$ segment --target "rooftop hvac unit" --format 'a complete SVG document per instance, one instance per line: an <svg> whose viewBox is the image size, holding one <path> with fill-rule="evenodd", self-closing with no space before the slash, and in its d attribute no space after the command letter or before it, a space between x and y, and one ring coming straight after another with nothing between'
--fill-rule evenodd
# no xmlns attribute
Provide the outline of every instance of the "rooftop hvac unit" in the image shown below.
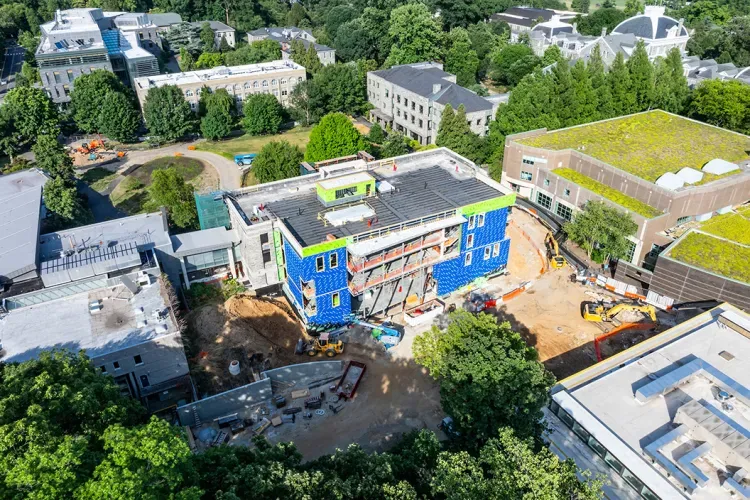
<svg viewBox="0 0 750 500"><path fill-rule="evenodd" d="M147 323L146 319L139 319L136 324L137 328L144 328L147 324Z"/></svg>
<svg viewBox="0 0 750 500"><path fill-rule="evenodd" d="M149 274L144 271L140 271L137 276L137 284L142 287L150 286L151 282L151 278Z"/></svg>
<svg viewBox="0 0 750 500"><path fill-rule="evenodd" d="M101 300L94 300L89 303L89 311L91 315L94 315L99 313L102 309L102 305Z"/></svg>

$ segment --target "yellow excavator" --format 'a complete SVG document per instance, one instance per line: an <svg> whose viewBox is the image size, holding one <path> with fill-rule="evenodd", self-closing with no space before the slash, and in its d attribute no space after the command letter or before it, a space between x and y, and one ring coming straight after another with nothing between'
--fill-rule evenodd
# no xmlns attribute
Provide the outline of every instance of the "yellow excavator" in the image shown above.
<svg viewBox="0 0 750 500"><path fill-rule="evenodd" d="M624 311L635 311L643 313L649 316L651 320L654 324L658 324L656 313L656 309L653 305L635 303L621 302L614 304L606 304L599 302L582 302L581 309L582 316L585 320L593 322L612 322L617 314Z"/></svg>
<svg viewBox="0 0 750 500"><path fill-rule="evenodd" d="M551 232L548 232L545 238L544 242L547 249L548 257L552 268L557 269L564 268L567 264L567 260L561 255L560 255L558 243Z"/></svg>
<svg viewBox="0 0 750 500"><path fill-rule="evenodd" d="M307 342L303 339L299 339L295 349L295 354L301 355L306 353L311 357L316 356L320 352L324 353L326 357L333 357L344 352L344 342L340 340L333 340L329 338L329 333L322 333L318 338L312 338L312 341Z"/></svg>

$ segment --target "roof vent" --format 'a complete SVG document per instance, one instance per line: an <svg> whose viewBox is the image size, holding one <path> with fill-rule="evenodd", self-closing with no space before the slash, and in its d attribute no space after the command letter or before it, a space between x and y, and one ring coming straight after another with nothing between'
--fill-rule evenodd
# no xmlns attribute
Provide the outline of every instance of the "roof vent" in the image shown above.
<svg viewBox="0 0 750 500"><path fill-rule="evenodd" d="M718 355L728 361L730 361L736 357L734 355L727 351L721 351Z"/></svg>

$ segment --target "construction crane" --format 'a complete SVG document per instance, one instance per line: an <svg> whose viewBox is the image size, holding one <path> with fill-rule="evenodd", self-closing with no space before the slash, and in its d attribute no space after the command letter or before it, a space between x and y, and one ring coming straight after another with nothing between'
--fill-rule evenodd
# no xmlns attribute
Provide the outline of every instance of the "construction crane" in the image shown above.
<svg viewBox="0 0 750 500"><path fill-rule="evenodd" d="M595 322L612 322L617 314L626 311L636 311L648 315L654 324L658 324L658 320L656 314L656 309L653 305L622 302L610 305L599 302L590 302L586 301L581 304L581 313L583 318L588 321Z"/></svg>
<svg viewBox="0 0 750 500"><path fill-rule="evenodd" d="M558 242L555 239L552 233L549 231L545 237L544 243L547 248L548 257L552 268L557 269L564 268L567 264L567 260L561 255L560 255Z"/></svg>

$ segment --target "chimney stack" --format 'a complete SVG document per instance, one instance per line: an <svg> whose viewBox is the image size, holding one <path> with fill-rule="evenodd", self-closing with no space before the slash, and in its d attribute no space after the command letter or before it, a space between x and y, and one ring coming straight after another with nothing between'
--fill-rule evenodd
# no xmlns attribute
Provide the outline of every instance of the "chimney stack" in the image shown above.
<svg viewBox="0 0 750 500"><path fill-rule="evenodd" d="M682 18L681 17L678 21L678 27L676 36L680 38L681 34L683 27L684 23L684 19Z"/></svg>
<svg viewBox="0 0 750 500"><path fill-rule="evenodd" d="M432 93L435 94L439 92L442 88L442 85L437 83L434 83L432 87Z"/></svg>
<svg viewBox="0 0 750 500"><path fill-rule="evenodd" d="M573 31L574 34L578 33L577 27L577 23L575 21L572 25Z"/></svg>
<svg viewBox="0 0 750 500"><path fill-rule="evenodd" d="M606 26L602 27L601 36L601 37L605 37L607 34L607 28Z"/></svg>

